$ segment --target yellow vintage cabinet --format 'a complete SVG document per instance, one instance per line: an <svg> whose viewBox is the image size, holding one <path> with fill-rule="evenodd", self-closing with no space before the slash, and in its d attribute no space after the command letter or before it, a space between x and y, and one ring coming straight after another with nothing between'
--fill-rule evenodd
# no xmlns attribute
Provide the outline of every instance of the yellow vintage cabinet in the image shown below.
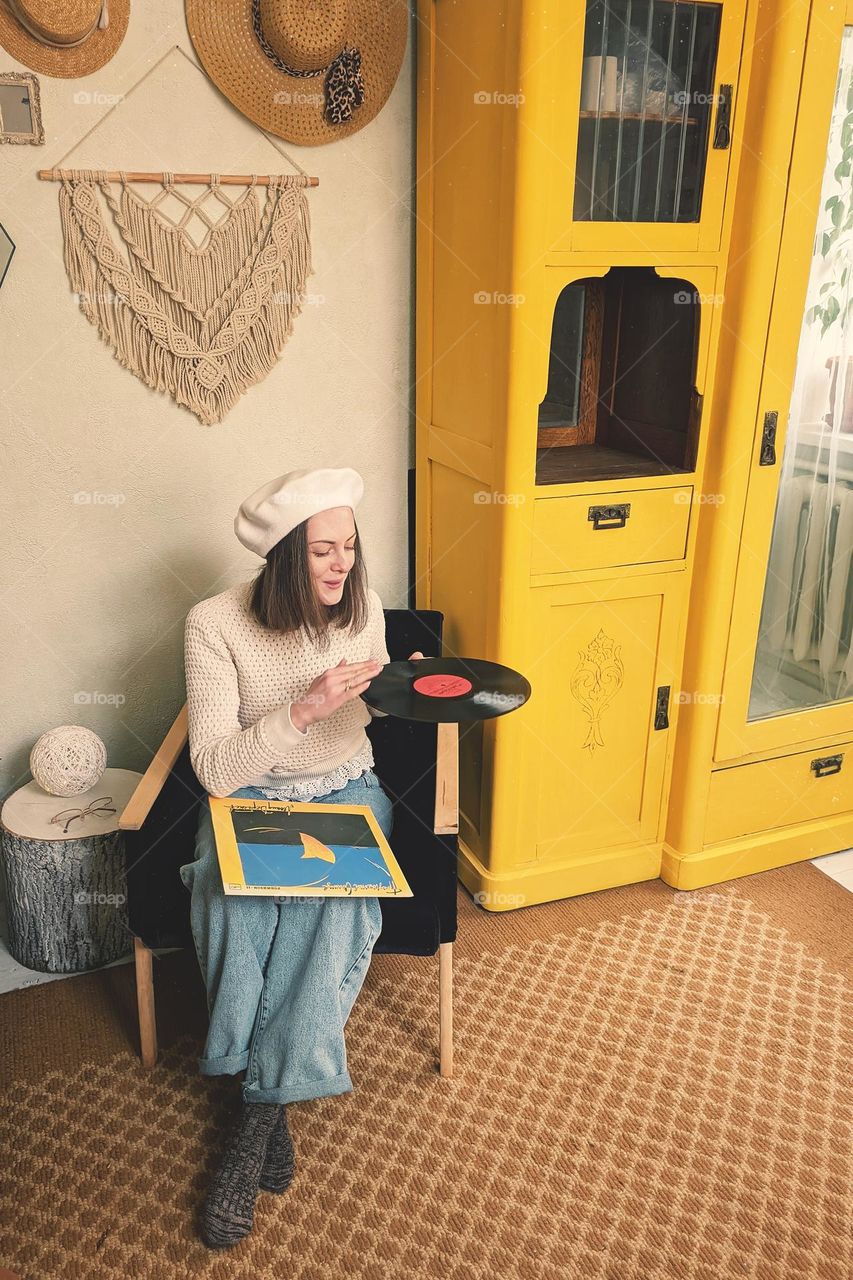
<svg viewBox="0 0 853 1280"><path fill-rule="evenodd" d="M460 875L486 908L500 910L660 875L696 532L737 180L758 12L742 0L684 3L661 0L421 0L418 11L417 512L417 603L444 611L446 652L482 656L522 669L534 688L529 704L509 717L464 729L461 743Z"/></svg>
<svg viewBox="0 0 853 1280"><path fill-rule="evenodd" d="M798 40L773 39L753 74L756 97L774 106L757 118L752 146L762 163L744 168L735 198L734 230L719 360L728 373L711 407L705 487L716 502L700 514L692 601L689 614L684 686L695 693L681 708L662 873L669 884L688 889L853 846L853 735L850 556L853 482L853 416L850 405L853 346L845 285L853 185L844 155L853 121L853 5L815 0L797 16L803 30ZM800 83L800 94L777 94L776 86Z"/></svg>

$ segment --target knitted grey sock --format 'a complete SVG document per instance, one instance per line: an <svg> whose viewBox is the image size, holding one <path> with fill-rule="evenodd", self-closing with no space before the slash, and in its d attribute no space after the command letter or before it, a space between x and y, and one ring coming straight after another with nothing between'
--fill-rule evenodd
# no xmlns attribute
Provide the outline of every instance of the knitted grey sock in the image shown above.
<svg viewBox="0 0 853 1280"><path fill-rule="evenodd" d="M230 1133L221 1163L208 1192L201 1214L200 1232L203 1242L211 1248L223 1248L233 1245L250 1233L253 1221L254 1208L269 1138L281 1109L278 1104L243 1102L238 1122Z"/></svg>
<svg viewBox="0 0 853 1280"><path fill-rule="evenodd" d="M286 1107L282 1105L268 1141L265 1159L260 1179L260 1187L265 1190L281 1194L288 1188L293 1177L295 1166L295 1154L287 1120Z"/></svg>

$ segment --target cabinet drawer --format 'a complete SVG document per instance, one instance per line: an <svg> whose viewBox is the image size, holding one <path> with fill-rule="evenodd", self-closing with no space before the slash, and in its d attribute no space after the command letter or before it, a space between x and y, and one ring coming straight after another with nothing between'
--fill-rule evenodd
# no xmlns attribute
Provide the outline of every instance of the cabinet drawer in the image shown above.
<svg viewBox="0 0 853 1280"><path fill-rule="evenodd" d="M632 491L535 500L534 508L531 568L532 574L553 574L626 565L683 559L685 555L693 486L675 488Z"/></svg>
<svg viewBox="0 0 853 1280"><path fill-rule="evenodd" d="M706 843L711 844L747 835L830 816L853 810L853 741L838 745L716 771L712 774L706 830Z"/></svg>

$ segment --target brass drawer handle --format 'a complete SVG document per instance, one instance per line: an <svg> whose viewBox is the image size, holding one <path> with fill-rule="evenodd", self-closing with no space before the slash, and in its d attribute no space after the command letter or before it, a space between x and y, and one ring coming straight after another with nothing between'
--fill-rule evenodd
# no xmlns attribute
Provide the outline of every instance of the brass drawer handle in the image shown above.
<svg viewBox="0 0 853 1280"><path fill-rule="evenodd" d="M843 758L843 753L831 756L813 759L810 766L811 770L817 778L828 776L839 773L841 770Z"/></svg>
<svg viewBox="0 0 853 1280"><path fill-rule="evenodd" d="M630 512L630 502L622 504L591 506L588 511L588 520L592 522L595 530L602 529L625 527L626 522Z"/></svg>

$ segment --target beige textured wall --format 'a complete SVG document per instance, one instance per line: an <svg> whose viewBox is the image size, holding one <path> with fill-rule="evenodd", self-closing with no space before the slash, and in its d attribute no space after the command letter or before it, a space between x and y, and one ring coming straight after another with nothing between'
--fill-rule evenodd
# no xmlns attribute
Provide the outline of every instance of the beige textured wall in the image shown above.
<svg viewBox="0 0 853 1280"><path fill-rule="evenodd" d="M306 306L276 368L217 425L206 427L164 394L154 393L119 365L73 300L63 265L56 185L35 180L35 170L53 165L262 173L289 168L270 142L226 101L195 65L180 0L133 2L130 29L116 58L98 73L77 82L40 77L46 144L0 147L0 219L18 247L0 295L0 457L3 490L0 571L0 796L29 780L28 754L39 733L61 723L81 723L104 737L110 765L143 769L183 699L183 621L192 604L249 575L262 563L238 544L231 525L240 500L266 480L293 467L348 464L362 471L368 489L359 515L372 583L388 606L406 604L406 471L410 457L412 89L412 40L392 97L374 121L347 140L315 149L291 148L302 167L320 176L321 186L310 192L314 269ZM18 65L0 49L0 71Z"/></svg>

